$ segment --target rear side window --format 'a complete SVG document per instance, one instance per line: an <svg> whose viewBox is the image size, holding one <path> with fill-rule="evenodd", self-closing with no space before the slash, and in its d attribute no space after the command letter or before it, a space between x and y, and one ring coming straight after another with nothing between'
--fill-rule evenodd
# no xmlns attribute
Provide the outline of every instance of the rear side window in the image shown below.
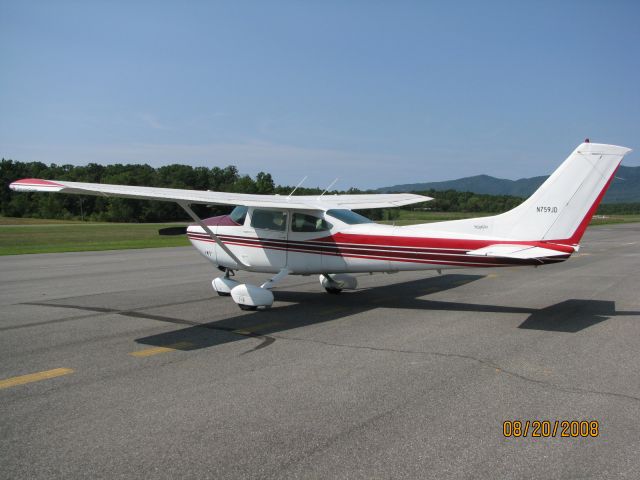
<svg viewBox="0 0 640 480"><path fill-rule="evenodd" d="M306 214L298 213L294 213L292 217L292 223L291 230L294 232L317 232L330 230L333 227L330 223L321 218Z"/></svg>
<svg viewBox="0 0 640 480"><path fill-rule="evenodd" d="M281 231L286 230L287 218L287 213L281 211L257 209L253 211L251 218L251 227L258 229L263 229Z"/></svg>

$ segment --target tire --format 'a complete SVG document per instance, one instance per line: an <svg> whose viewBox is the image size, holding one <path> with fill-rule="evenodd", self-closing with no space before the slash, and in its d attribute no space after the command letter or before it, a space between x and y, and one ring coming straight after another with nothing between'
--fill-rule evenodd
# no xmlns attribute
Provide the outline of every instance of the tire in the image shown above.
<svg viewBox="0 0 640 480"><path fill-rule="evenodd" d="M257 310L257 306L254 306L242 304L238 304L238 305L241 310L248 311L253 311Z"/></svg>
<svg viewBox="0 0 640 480"><path fill-rule="evenodd" d="M341 293L342 289L339 288L327 287L324 289L330 294L337 294Z"/></svg>
<svg viewBox="0 0 640 480"><path fill-rule="evenodd" d="M228 292L222 292L216 291L219 296L227 297L232 295Z"/></svg>

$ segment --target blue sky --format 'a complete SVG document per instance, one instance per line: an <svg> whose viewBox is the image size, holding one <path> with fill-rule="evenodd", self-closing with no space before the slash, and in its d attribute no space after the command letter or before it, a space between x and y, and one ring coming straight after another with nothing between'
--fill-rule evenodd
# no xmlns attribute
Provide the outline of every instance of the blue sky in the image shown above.
<svg viewBox="0 0 640 480"><path fill-rule="evenodd" d="M148 2L136 1L0 1L0 156L17 160L61 163L178 163L213 166L236 165L242 173L272 172L277 183L294 184L307 175L307 186L325 185L338 176L337 188L367 188L422 181L437 181L484 173L512 179L550 173L583 138L640 149L640 1L461 2L391 1ZM638 153L632 153L624 163L637 166Z"/></svg>

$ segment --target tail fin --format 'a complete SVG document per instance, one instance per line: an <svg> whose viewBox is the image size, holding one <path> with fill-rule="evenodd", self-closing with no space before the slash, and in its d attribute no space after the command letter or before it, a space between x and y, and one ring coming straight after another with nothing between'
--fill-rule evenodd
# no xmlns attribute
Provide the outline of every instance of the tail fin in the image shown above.
<svg viewBox="0 0 640 480"><path fill-rule="evenodd" d="M622 159L631 150L624 147L603 144L581 143L545 182L524 202L516 208L496 216L440 222L422 225L399 227L405 229L423 229L428 225L429 231L472 234L502 240L533 242L544 241L569 245L577 245L611 182Z"/></svg>
<svg viewBox="0 0 640 480"><path fill-rule="evenodd" d="M628 148L611 145L590 143L582 143L538 189L535 193L519 206L503 214L493 217L493 234L517 240L541 240L573 245L577 245L611 182L617 169L625 154L632 151Z"/></svg>

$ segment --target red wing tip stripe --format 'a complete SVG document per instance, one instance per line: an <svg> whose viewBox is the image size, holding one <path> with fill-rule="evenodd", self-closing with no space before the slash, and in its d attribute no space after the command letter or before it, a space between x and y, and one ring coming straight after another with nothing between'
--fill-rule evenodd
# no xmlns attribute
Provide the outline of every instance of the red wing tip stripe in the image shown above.
<svg viewBox="0 0 640 480"><path fill-rule="evenodd" d="M11 185L22 186L35 186L56 187L64 187L64 185L54 182L46 180L29 178L25 178L27 179L22 179L12 182Z"/></svg>

